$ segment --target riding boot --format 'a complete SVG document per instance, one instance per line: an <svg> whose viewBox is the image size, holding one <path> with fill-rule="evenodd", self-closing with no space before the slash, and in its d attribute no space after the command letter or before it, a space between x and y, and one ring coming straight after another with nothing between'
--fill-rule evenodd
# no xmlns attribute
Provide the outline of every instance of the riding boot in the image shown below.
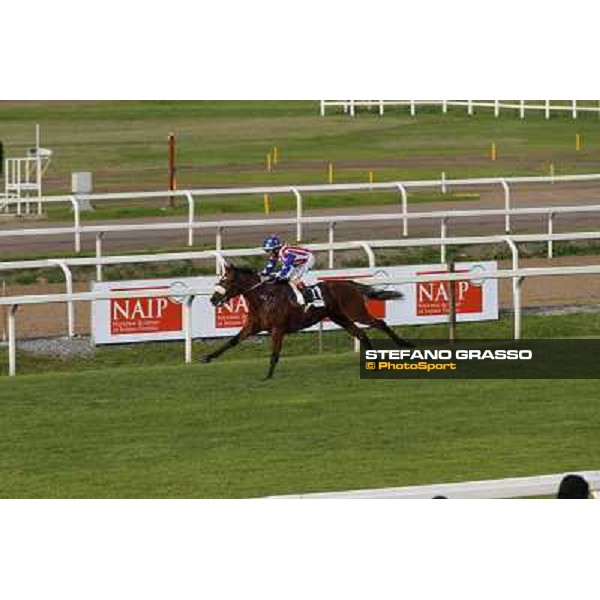
<svg viewBox="0 0 600 600"><path fill-rule="evenodd" d="M308 307L303 293L300 289L300 285L294 282L289 281L290 286L294 292L298 303L305 311Z"/></svg>

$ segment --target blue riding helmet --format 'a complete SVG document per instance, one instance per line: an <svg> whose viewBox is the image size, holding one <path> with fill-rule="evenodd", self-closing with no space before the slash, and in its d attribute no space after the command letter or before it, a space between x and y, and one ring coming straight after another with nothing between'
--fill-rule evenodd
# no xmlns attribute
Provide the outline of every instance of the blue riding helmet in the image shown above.
<svg viewBox="0 0 600 600"><path fill-rule="evenodd" d="M277 236L273 235L265 239L263 245L263 250L268 251L277 250L283 246L283 243Z"/></svg>

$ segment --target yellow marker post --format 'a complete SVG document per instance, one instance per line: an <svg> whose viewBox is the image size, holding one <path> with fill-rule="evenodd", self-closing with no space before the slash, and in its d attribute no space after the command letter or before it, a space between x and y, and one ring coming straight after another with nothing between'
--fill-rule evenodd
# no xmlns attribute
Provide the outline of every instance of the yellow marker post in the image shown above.
<svg viewBox="0 0 600 600"><path fill-rule="evenodd" d="M582 148L582 138L580 134L578 132L576 135L576 151L580 151Z"/></svg>
<svg viewBox="0 0 600 600"><path fill-rule="evenodd" d="M265 194L263 195L264 211L265 215L269 216L270 212L270 199L269 195Z"/></svg>
<svg viewBox="0 0 600 600"><path fill-rule="evenodd" d="M496 145L497 144L493 143L491 145L491 159L492 161L496 161L497 157L497 152Z"/></svg>
<svg viewBox="0 0 600 600"><path fill-rule="evenodd" d="M267 171L270 172L272 171L272 164L271 153L268 153L266 156Z"/></svg>
<svg viewBox="0 0 600 600"><path fill-rule="evenodd" d="M278 163L278 148L276 147L275 146L272 150L273 162L273 166L276 166Z"/></svg>
<svg viewBox="0 0 600 600"><path fill-rule="evenodd" d="M374 182L374 175L373 171L369 171L368 176L369 184L371 184L371 186Z"/></svg>
<svg viewBox="0 0 600 600"><path fill-rule="evenodd" d="M333 162L332 164L331 161L328 165L328 180L329 184L333 184L334 174Z"/></svg>

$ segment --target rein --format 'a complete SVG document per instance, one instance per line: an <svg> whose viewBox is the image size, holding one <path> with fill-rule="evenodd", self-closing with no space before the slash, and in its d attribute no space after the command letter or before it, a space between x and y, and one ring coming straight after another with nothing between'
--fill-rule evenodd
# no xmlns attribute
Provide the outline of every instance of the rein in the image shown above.
<svg viewBox="0 0 600 600"><path fill-rule="evenodd" d="M268 280L263 280L253 285L247 289L242 291L235 295L242 295L250 292L268 282ZM226 301L224 300L220 303L222 304Z"/></svg>

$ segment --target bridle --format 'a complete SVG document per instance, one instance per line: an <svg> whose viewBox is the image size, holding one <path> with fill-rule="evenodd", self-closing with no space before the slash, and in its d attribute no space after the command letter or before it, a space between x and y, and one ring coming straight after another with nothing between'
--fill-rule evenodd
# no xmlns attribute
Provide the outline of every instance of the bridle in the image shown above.
<svg viewBox="0 0 600 600"><path fill-rule="evenodd" d="M245 290L238 292L235 296L242 295L248 293L261 286L269 280L261 280L255 284ZM225 294L223 294L223 298L221 300L216 306L221 306L231 298L234 297L233 295L229 296L227 294L227 290L225 290ZM219 285L218 287L223 287Z"/></svg>

